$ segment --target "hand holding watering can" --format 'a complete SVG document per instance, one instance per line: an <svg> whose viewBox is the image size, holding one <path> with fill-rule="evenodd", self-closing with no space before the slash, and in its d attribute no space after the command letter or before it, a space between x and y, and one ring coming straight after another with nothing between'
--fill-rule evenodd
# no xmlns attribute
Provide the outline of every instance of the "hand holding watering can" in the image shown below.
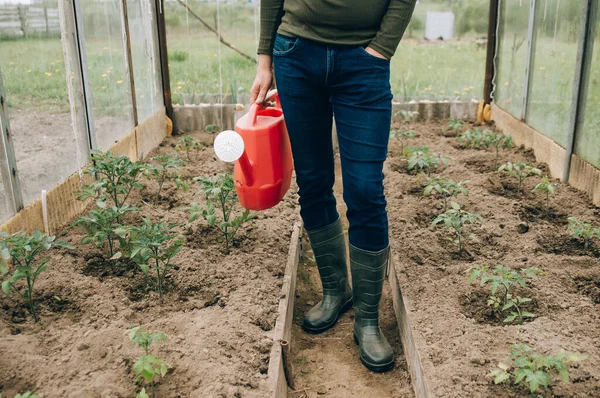
<svg viewBox="0 0 600 398"><path fill-rule="evenodd" d="M262 108L261 104L253 104L247 114L238 120L234 131L230 130L224 131L215 138L214 149L218 158L227 162L236 162L234 169L234 178L236 190L241 204L244 208L251 210L263 210L273 207L279 203L290 187L293 168L291 149L287 130L276 89L267 94L266 99L275 98L276 102L276 107Z"/></svg>

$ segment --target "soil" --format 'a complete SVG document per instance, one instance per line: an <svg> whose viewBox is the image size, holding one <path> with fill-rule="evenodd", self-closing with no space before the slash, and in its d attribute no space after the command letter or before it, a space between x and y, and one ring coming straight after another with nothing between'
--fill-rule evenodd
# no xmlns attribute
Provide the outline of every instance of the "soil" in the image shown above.
<svg viewBox="0 0 600 398"><path fill-rule="evenodd" d="M304 259L299 263L296 290L296 296L292 329L292 362L294 370L295 391L289 390L289 396L293 398L336 397L340 398L353 397L381 397L408 398L414 396L394 312L390 287L386 281L380 308L380 324L383 332L394 350L395 356L395 365L390 371L380 374L372 372L365 368L360 361L358 347L354 342L353 335L354 316L351 310L342 315L333 328L319 335L308 334L301 329L304 313L321 300L322 294L321 284L313 253L310 247L310 243L306 237L303 245L306 249ZM334 189L338 202L338 208L343 222L347 228L346 209L341 193L341 174L339 156L336 156L336 182Z"/></svg>
<svg viewBox="0 0 600 398"><path fill-rule="evenodd" d="M495 385L486 376L500 362L509 363L510 346L517 343L526 344L545 354L566 350L584 352L590 358L570 368L571 384L564 384L557 379L543 396L580 397L600 396L600 271L597 245L593 245L584 253L582 243L571 238L566 226L566 217L573 216L599 224L599 209L591 203L584 193L562 184L557 187L557 195L550 199L550 216L546 217L545 197L531 192L540 179L532 176L524 181L523 193L516 193L510 177L498 176L493 166L495 155L492 150L459 149L455 137L445 137L439 133L445 122L413 124L407 127L421 134L408 144L431 146L431 152L445 154L451 158L448 168L437 174L459 181L468 180L469 195L456 199L467 211L480 214L484 219L484 224L467 227L468 232L475 234L477 241L467 242L466 249L470 256L461 256L442 227L431 226L431 220L443 210L438 199L416 194L415 187L422 185L417 176L397 171L402 161L393 155L396 143L391 144L389 158L385 168L391 243L396 267L403 291L411 306L410 315L424 362L433 366L428 378L435 396L447 398L458 397L506 397L529 396L521 386ZM473 264L502 265L515 269L539 267L547 274L518 292L534 300L529 309L537 315L534 319L522 324L508 324L486 317L486 288L468 284L466 270ZM521 148L500 152L500 164L509 161L536 161L532 153ZM545 164L537 164L546 172Z"/></svg>
<svg viewBox="0 0 600 398"><path fill-rule="evenodd" d="M148 331L167 333L169 340L152 346L151 351L171 365L171 369L156 387L157 397L263 397L268 394L266 384L268 361L293 222L298 219L296 187L292 187L282 202L274 208L257 214L257 218L241 228L228 256L223 253L224 244L217 232L209 228L203 219L188 223L184 208L194 201L202 203L204 195L194 196L194 187L185 193L177 189L173 182L166 182L161 202L153 203L157 182L144 180L145 190L131 195L129 203L141 207L139 214L128 213L124 221L138 224L141 216L183 224L175 230L186 238L188 244L175 258L167 279L167 292L161 303L144 274L131 262L119 261L114 270L93 246L79 244L84 235L82 229L67 227L57 233L58 238L76 246L75 250L57 249L52 252L48 270L41 275L36 286L41 323L35 324L20 301L0 296L0 393L9 396L31 389L46 398L133 397L138 390L131 367L141 350L131 346L123 332L140 324ZM216 160L210 145L195 156L194 161L181 170L183 176L209 176L232 170L230 166ZM177 137L169 137L150 156L173 152ZM213 135L194 132L193 137L210 143Z"/></svg>

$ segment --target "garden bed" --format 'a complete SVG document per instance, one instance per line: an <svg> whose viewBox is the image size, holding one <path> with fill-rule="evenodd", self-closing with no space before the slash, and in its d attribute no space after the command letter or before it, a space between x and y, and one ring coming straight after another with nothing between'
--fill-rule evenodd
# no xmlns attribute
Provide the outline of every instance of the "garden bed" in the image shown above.
<svg viewBox="0 0 600 398"><path fill-rule="evenodd" d="M469 232L475 234L478 240L468 243L461 254L442 225L433 226L432 222L443 210L442 201L432 196L423 196L426 178L406 171L407 162L398 155L398 143L392 142L385 170L392 251L403 294L409 302L409 313L424 370L434 397L503 397L528 396L528 391L522 387L505 384L496 385L486 375L500 363L510 364L511 344L525 344L544 355L557 353L561 350L581 352L589 357L570 368L571 384L563 384L557 377L543 396L579 397L600 396L600 261L597 244L593 244L585 250L582 243L567 231L568 217L574 216L598 225L600 210L589 201L585 194L559 183L556 196L550 198L550 211L546 217L544 194L531 192L541 177L525 179L523 194L517 192L515 179L496 173L494 150L463 149L458 140L446 131L447 122L440 123L404 124L400 128L414 130L419 135L406 145L430 146L430 151L450 156L448 167L435 175L467 182L468 195L453 199L469 212L481 215L484 223L466 227ZM486 302L490 292L489 285L469 284L467 270L474 265L503 266L515 271L537 266L547 274L515 290L514 294L533 299L523 308L536 316L521 323L507 323L491 313ZM533 153L522 148L500 151L500 164L507 162L536 162ZM545 174L548 170L544 164L536 165Z"/></svg>
<svg viewBox="0 0 600 398"><path fill-rule="evenodd" d="M134 191L127 203L141 208L140 212L126 214L124 222L138 225L142 216L155 221L177 222L176 232L186 239L184 246L172 261L174 265L167 276L166 291L162 304L138 265L121 259L115 272L107 265L99 250L90 245L80 244L85 232L79 227L66 227L57 233L57 238L73 245L76 249L52 249L48 270L41 275L36 286L41 323L35 324L21 301L1 295L0 302L0 393L10 396L30 389L45 397L132 397L141 389L135 385L132 364L141 353L124 334L125 330L140 325L146 330L165 333L170 338L153 346L152 351L172 367L156 386L157 397L264 397L268 395L267 373L274 325L277 316L292 227L298 217L296 190L293 186L282 202L274 208L257 214L257 218L241 226L229 255L224 254L223 237L202 219L189 223L184 208L194 201L203 203L204 195L192 196L199 188L194 186L186 192L176 188L174 181L165 183L160 202L154 203L157 182L141 178L145 187L140 193ZM232 171L232 167L216 160L211 146L212 134L194 133L192 137L208 143L180 173L184 176L212 176ZM173 152L178 137L169 137L149 157Z"/></svg>

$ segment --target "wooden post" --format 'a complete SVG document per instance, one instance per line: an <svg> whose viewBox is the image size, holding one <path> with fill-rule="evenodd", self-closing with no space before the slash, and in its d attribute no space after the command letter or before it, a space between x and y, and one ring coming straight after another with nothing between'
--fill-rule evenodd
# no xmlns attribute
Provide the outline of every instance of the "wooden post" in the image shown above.
<svg viewBox="0 0 600 398"><path fill-rule="evenodd" d="M18 7L21 29L25 38L29 37L28 36L27 29L26 10L27 11L26 7L19 5Z"/></svg>
<svg viewBox="0 0 600 398"><path fill-rule="evenodd" d="M5 196L10 211L12 211L13 215L20 211L24 206L20 186L16 163L16 159L13 145L6 100L1 71L0 74L0 166L0 170L2 177L4 188Z"/></svg>
<svg viewBox="0 0 600 398"><path fill-rule="evenodd" d="M48 10L47 5L44 5L44 14L46 30L46 34L49 35L50 31L49 27L48 14Z"/></svg>
<svg viewBox="0 0 600 398"><path fill-rule="evenodd" d="M172 100L171 94L168 55L165 18L164 0L156 0L156 16L158 28L158 42L161 71L163 94L167 117L174 123ZM173 131L177 131L175 126L173 126Z"/></svg>
<svg viewBox="0 0 600 398"><path fill-rule="evenodd" d="M132 58L131 41L129 25L127 0L122 0L121 4L122 8L122 25L123 41L126 60L126 73L129 77L131 90L131 97L134 121L134 125L137 127L139 123L138 116L137 101L135 85L133 61Z"/></svg>

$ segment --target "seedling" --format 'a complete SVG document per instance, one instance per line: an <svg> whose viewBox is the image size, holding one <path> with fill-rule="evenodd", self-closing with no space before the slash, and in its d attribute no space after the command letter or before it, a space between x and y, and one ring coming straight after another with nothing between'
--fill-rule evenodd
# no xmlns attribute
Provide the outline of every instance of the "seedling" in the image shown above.
<svg viewBox="0 0 600 398"><path fill-rule="evenodd" d="M449 122L448 126L448 130L449 130L453 131L456 136L458 133L458 132L464 124L464 123L462 120L458 119L451 119Z"/></svg>
<svg viewBox="0 0 600 398"><path fill-rule="evenodd" d="M405 122L410 122L416 118L419 114L417 111L412 111L402 110L398 110L400 111L396 112L396 115L400 114Z"/></svg>
<svg viewBox="0 0 600 398"><path fill-rule="evenodd" d="M491 310L492 314L497 312L506 316L503 322L508 323L517 320L519 324L522 324L525 318L532 318L536 315L522 309L523 305L532 301L532 299L515 295L511 293L511 289L518 285L524 288L527 286L526 279L531 280L537 280L540 276L545 274L542 270L534 267L516 271L506 267L497 266L490 271L488 266L477 265L471 267L466 271L469 275L468 280L470 284L474 283L477 279L480 281L480 287L490 283L491 289L491 294L488 299L487 303ZM497 292L500 287L504 288L503 294L498 297Z"/></svg>
<svg viewBox="0 0 600 398"><path fill-rule="evenodd" d="M169 179L175 180L179 177L177 171L182 167L183 163L179 158L171 154L161 154L150 159L150 163L146 164L146 174L149 179L151 176L155 176L159 185L155 200L155 202L160 202L160 194L163 186L166 180Z"/></svg>
<svg viewBox="0 0 600 398"><path fill-rule="evenodd" d="M424 189L423 196L428 196L435 193L442 198L445 212L447 209L447 200L451 197L457 198L461 194L468 195L468 191L465 185L468 181L456 182L452 180L441 177L428 177L428 185Z"/></svg>
<svg viewBox="0 0 600 398"><path fill-rule="evenodd" d="M532 192L541 192L545 193L546 199L546 216L548 219L549 213L549 205L550 195L555 195L557 183L551 183L547 175L543 177L542 182L536 185Z"/></svg>
<svg viewBox="0 0 600 398"><path fill-rule="evenodd" d="M392 139L396 139L396 138L400 141L401 149L400 153L404 153L404 149L406 141L409 139L415 138L417 132L410 130L405 131L401 130L393 130L389 133Z"/></svg>
<svg viewBox="0 0 600 398"><path fill-rule="evenodd" d="M60 247L72 249L74 248L65 242L57 241L54 236L49 236L36 229L31 236L22 231L10 235L0 231L0 275L2 279L1 289L7 297L12 292L18 294L26 303L31 314L36 322L39 322L34 299L34 291L35 283L40 274L48 268L49 256L39 259L40 255L54 247Z"/></svg>
<svg viewBox="0 0 600 398"><path fill-rule="evenodd" d="M515 146L511 136L499 133L493 133L488 131L484 136L484 142L486 147L493 146L495 149L495 157L494 168L498 168L499 151L500 149L507 150Z"/></svg>
<svg viewBox="0 0 600 398"><path fill-rule="evenodd" d="M435 154L428 154L428 147L426 151L421 151L417 150L412 152L408 160L408 170L417 169L426 172L427 176L430 176L432 171L442 169L448 166L448 157L443 155Z"/></svg>
<svg viewBox="0 0 600 398"><path fill-rule="evenodd" d="M165 280L168 270L172 267L171 260L182 248L184 244L184 240L177 234L171 231L179 224L171 224L167 225L165 221L154 223L149 218L143 218L143 226L131 227L130 250L129 255L147 276L153 268L156 275L153 281L155 288L158 291L161 302L163 297L165 284Z"/></svg>
<svg viewBox="0 0 600 398"><path fill-rule="evenodd" d="M28 391L22 394L17 394L12 398L39 398L41 397L37 395ZM0 398L2 398L2 394L0 392Z"/></svg>
<svg viewBox="0 0 600 398"><path fill-rule="evenodd" d="M106 202L97 201L98 208L91 211L88 216L81 216L74 222L73 226L82 226L88 235L82 239L81 244L93 244L98 248L102 250L109 261L117 260L122 257L122 252L116 248L119 242L119 249L125 248L128 229L119 222L119 217L130 212L139 210L139 208L130 206L125 204L121 207L108 207Z"/></svg>
<svg viewBox="0 0 600 398"><path fill-rule="evenodd" d="M220 130L220 127L218 125L214 124L210 124L205 127L205 131L208 132L212 133L216 132Z"/></svg>
<svg viewBox="0 0 600 398"><path fill-rule="evenodd" d="M459 249L458 253L462 253L464 249L464 241L467 239L475 240L475 235L465 233L464 228L466 224L474 224L478 222L483 222L483 218L478 214L473 214L463 210L459 204L451 201L451 209L447 210L435 219L432 224L435 225L443 223L446 229L450 231L453 237L448 239L456 243Z"/></svg>
<svg viewBox="0 0 600 398"><path fill-rule="evenodd" d="M200 141L195 140L191 137L186 135L179 139L175 148L176 151L179 152L185 151L187 159L187 161L191 161L191 153L194 149L197 153L206 146Z"/></svg>
<svg viewBox="0 0 600 398"><path fill-rule="evenodd" d="M126 330L125 335L127 335L133 345L136 345L144 350L145 355L138 357L133 365L133 369L136 375L136 384L141 385L146 382L154 398L154 388L156 380L160 377L164 377L167 373L170 367L166 362L149 353L149 348L153 342L166 341L168 337L163 333L156 333L150 334L149 332L141 330L140 326ZM135 396L138 398L149 398L145 387Z"/></svg>
<svg viewBox="0 0 600 398"><path fill-rule="evenodd" d="M110 150L105 154L98 150L91 151L90 159L93 163L85 168L84 173L96 178L91 184L83 186L82 190L76 192L77 199L82 200L98 196L98 201L106 201L107 197L111 199L113 206L120 208L126 201L134 188L141 190L142 186L138 181L141 174L144 169L144 165L139 162L132 162L128 157L121 155L113 155Z"/></svg>
<svg viewBox="0 0 600 398"><path fill-rule="evenodd" d="M197 181L201 184L202 188L197 194L204 193L206 197L206 205L204 206L194 203L188 209L190 222L202 217L206 220L211 227L215 227L219 229L225 238L225 253L229 255L230 249L230 245L239 228L246 222L256 218L247 209L241 214L234 217L233 212L235 206L238 202L233 179L229 174L223 174L214 178L197 178ZM219 207L221 218L217 220L216 207Z"/></svg>
<svg viewBox="0 0 600 398"><path fill-rule="evenodd" d="M459 141L462 145L476 149L486 148L491 144L486 138L487 136L492 134L490 130L484 129L474 129L466 132L459 137Z"/></svg>
<svg viewBox="0 0 600 398"><path fill-rule="evenodd" d="M526 162L521 162L517 163L507 162L499 167L498 172L503 173L509 174L511 176L519 179L518 190L520 192L522 188L523 181L527 178L534 175L541 175L541 169L536 168L534 164Z"/></svg>
<svg viewBox="0 0 600 398"><path fill-rule="evenodd" d="M589 247L591 241L595 238L600 240L600 228L594 228L592 224L579 219L575 217L569 217L568 220L569 221L568 230L572 232L572 235L574 239L583 238L584 242L584 250L587 251Z"/></svg>
<svg viewBox="0 0 600 398"><path fill-rule="evenodd" d="M569 364L587 359L587 355L576 352L568 352L562 351L554 355L544 355L536 352L530 347L526 345L516 344L511 347L510 359L513 365L508 365L503 363L499 363L497 368L488 373L488 377L493 378L495 384L500 384L512 380L514 384L522 384L529 389L530 393L537 393L541 386L545 391L553 381L553 376L558 375L561 380L568 385L569 381Z"/></svg>

